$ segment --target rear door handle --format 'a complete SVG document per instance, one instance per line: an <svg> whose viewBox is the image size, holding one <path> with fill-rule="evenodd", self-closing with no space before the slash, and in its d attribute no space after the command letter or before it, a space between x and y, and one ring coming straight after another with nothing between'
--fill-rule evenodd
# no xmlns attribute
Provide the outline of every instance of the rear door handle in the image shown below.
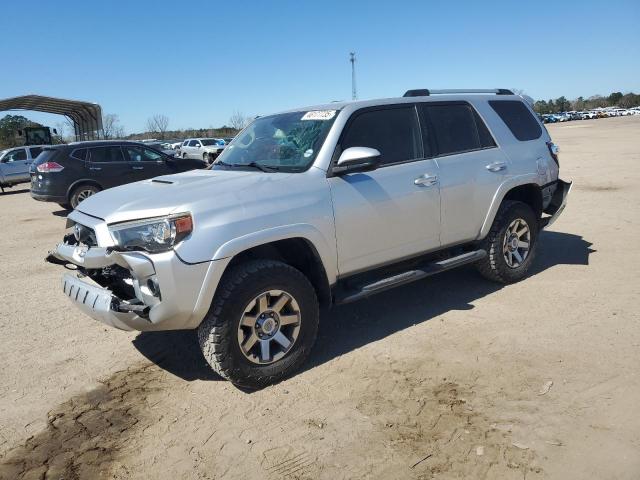
<svg viewBox="0 0 640 480"><path fill-rule="evenodd" d="M414 184L417 186L426 186L424 187L432 186L438 183L438 179L437 175L432 175L424 174L414 179Z"/></svg>
<svg viewBox="0 0 640 480"><path fill-rule="evenodd" d="M505 170L507 167L506 162L500 161L496 162L494 162L487 165L486 164L486 169L492 172L497 172Z"/></svg>
<svg viewBox="0 0 640 480"><path fill-rule="evenodd" d="M102 167L90 167L89 169L93 171L98 171L102 170Z"/></svg>
<svg viewBox="0 0 640 480"><path fill-rule="evenodd" d="M137 170L142 170L145 168L141 166L132 166L132 169Z"/></svg>

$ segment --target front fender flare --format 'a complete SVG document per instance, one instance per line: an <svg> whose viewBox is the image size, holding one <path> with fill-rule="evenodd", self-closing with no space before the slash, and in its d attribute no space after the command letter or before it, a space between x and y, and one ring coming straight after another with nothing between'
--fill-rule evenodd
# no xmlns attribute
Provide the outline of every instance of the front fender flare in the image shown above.
<svg viewBox="0 0 640 480"><path fill-rule="evenodd" d="M302 238L310 242L316 250L325 270L329 284L335 283L337 276L337 258L334 249L330 248L329 243L318 229L309 224L292 224L265 229L235 238L224 243L217 249L211 261L201 289L198 298L194 311L187 328L196 328L204 318L210 306L223 274L233 257L251 248L277 241L293 238Z"/></svg>

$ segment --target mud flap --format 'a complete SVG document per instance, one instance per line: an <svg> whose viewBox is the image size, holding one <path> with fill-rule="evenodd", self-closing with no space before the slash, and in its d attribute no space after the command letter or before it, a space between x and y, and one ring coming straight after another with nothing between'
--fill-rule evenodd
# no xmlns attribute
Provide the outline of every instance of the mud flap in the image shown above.
<svg viewBox="0 0 640 480"><path fill-rule="evenodd" d="M556 189L550 202L544 212L551 216L541 219L541 227L545 227L554 223L566 207L568 196L572 187L572 182L567 182L557 179Z"/></svg>

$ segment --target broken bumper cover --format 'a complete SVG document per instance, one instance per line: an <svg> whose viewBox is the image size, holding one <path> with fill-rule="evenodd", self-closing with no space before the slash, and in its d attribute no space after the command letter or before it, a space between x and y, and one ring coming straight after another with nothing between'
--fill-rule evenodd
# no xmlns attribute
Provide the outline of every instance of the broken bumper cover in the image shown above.
<svg viewBox="0 0 640 480"><path fill-rule="evenodd" d="M47 260L52 263L75 265L85 270L98 269L117 265L130 271L135 299L120 299L109 289L80 274L68 273L63 276L62 287L65 294L79 309L92 318L106 324L120 329L145 331L185 329L196 328L204 317L210 304L215 289L226 263L214 261L192 264L184 263L174 251L152 254L144 252L121 252L108 248L59 244L50 254Z"/></svg>
<svg viewBox="0 0 640 480"><path fill-rule="evenodd" d="M556 188L549 204L543 211L551 216L545 217L542 221L542 227L547 227L554 223L566 207L568 197L572 187L572 182L568 182L558 179L556 184Z"/></svg>

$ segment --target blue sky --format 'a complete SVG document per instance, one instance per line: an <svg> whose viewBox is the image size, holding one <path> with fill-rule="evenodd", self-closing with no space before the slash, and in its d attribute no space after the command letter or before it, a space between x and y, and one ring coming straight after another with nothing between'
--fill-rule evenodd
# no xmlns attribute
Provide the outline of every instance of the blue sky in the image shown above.
<svg viewBox="0 0 640 480"><path fill-rule="evenodd" d="M357 52L357 85L359 98L396 97L409 88L434 88L493 87L520 88L536 99L607 94L615 90L640 92L640 0L500 2L458 1L308 1L304 0L165 1L28 1L3 1L1 17L17 21L2 22L3 38L0 84L0 98L32 93L93 101L101 104L105 113L117 113L127 132L143 131L148 117L158 112L170 117L170 128L221 126L236 109L247 115L263 114L304 105L351 98L349 51ZM61 117L29 113L28 117L55 125Z"/></svg>

